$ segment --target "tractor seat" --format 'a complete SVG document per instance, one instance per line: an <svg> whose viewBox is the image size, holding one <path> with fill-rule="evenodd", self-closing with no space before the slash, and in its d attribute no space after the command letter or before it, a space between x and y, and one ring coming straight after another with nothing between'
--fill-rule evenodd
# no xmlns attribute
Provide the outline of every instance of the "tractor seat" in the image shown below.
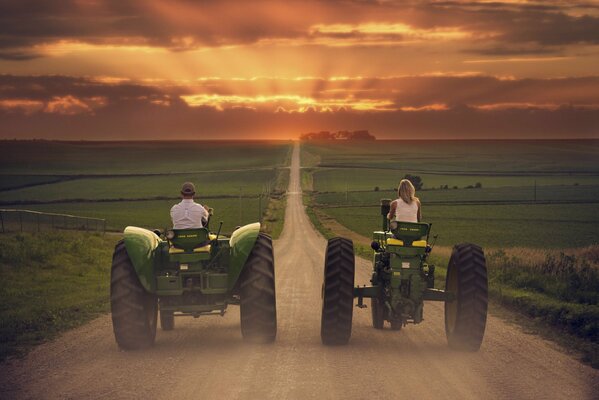
<svg viewBox="0 0 599 400"><path fill-rule="evenodd" d="M171 235L173 236L168 239L169 243L169 254L192 253L209 253L211 249L210 242L216 239L216 235L212 234L205 228L200 228L198 229L172 230Z"/></svg>
<svg viewBox="0 0 599 400"><path fill-rule="evenodd" d="M404 245L404 241L397 239L392 238L388 238L387 241L387 245L405 246ZM426 247L427 245L427 241L425 240L416 240L418 241L413 241L411 245L413 247Z"/></svg>

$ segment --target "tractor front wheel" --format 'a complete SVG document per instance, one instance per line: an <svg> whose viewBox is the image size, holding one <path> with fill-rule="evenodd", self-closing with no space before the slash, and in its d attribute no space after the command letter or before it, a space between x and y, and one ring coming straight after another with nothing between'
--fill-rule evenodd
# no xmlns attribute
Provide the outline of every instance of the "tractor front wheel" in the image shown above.
<svg viewBox="0 0 599 400"><path fill-rule="evenodd" d="M240 284L240 305L241 329L244 339L254 342L263 343L274 342L276 335L277 327L274 258L272 240L267 234L259 233L257 239L245 265Z"/></svg>
<svg viewBox="0 0 599 400"><path fill-rule="evenodd" d="M450 259L446 279L446 290L456 296L453 300L445 303L445 322L446 334L449 346L455 349L469 351L476 351L480 348L483 338L486 325L488 294L488 286L486 262L482 248L476 245L467 243L455 246Z"/></svg>
<svg viewBox="0 0 599 400"><path fill-rule="evenodd" d="M381 302L379 298L373 297L371 300L372 324L375 329L383 329L384 327L385 313L384 306Z"/></svg>
<svg viewBox="0 0 599 400"><path fill-rule="evenodd" d="M327 246L325 258L324 279L322 291L321 340L324 345L342 345L347 344L351 335L352 323L355 262L352 240L337 237L329 240Z"/></svg>
<svg viewBox="0 0 599 400"><path fill-rule="evenodd" d="M390 323L391 325L391 329L395 331L399 331L401 330L403 326L403 321L400 319L402 318L393 318Z"/></svg>
<svg viewBox="0 0 599 400"><path fill-rule="evenodd" d="M174 323L175 325L174 316L174 312L172 311L160 311L160 321L161 329L165 331L169 331L174 329Z"/></svg>
<svg viewBox="0 0 599 400"><path fill-rule="evenodd" d="M126 250L125 244L122 239L116 246L113 258L111 273L111 290L110 294L113 329L117 343L122 349L131 350L146 348L153 344L156 336L157 308L157 297L145 290L141 284Z"/></svg>

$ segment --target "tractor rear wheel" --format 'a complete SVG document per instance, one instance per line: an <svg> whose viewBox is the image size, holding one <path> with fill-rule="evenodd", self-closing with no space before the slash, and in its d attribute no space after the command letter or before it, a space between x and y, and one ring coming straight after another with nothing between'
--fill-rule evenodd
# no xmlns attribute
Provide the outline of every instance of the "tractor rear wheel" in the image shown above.
<svg viewBox="0 0 599 400"><path fill-rule="evenodd" d="M445 303L445 322L446 334L449 346L455 349L469 351L478 351L482 342L486 324L488 296L488 286L486 262L482 248L473 244L466 243L454 246L449 264L446 279L446 291L455 294L455 299Z"/></svg>
<svg viewBox="0 0 599 400"><path fill-rule="evenodd" d="M261 343L273 342L276 336L277 328L274 257L271 237L260 232L257 239L245 265L244 271L240 283L240 305L241 329L244 339Z"/></svg>
<svg viewBox="0 0 599 400"><path fill-rule="evenodd" d="M372 324L375 329L383 329L384 327L385 314L384 306L381 302L379 298L372 297L371 300Z"/></svg>
<svg viewBox="0 0 599 400"><path fill-rule="evenodd" d="M355 262L352 240L337 237L329 240L327 246L325 258L324 279L322 290L321 341L324 345L346 345L351 335L352 323Z"/></svg>
<svg viewBox="0 0 599 400"><path fill-rule="evenodd" d="M174 312L172 311L160 311L160 321L161 329L165 331L169 331L174 329L175 320L174 319Z"/></svg>
<svg viewBox="0 0 599 400"><path fill-rule="evenodd" d="M119 347L126 350L132 350L146 348L154 343L156 333L157 311L157 297L145 290L141 284L126 250L125 244L122 240L116 245L112 263L111 276L111 310L114 334Z"/></svg>

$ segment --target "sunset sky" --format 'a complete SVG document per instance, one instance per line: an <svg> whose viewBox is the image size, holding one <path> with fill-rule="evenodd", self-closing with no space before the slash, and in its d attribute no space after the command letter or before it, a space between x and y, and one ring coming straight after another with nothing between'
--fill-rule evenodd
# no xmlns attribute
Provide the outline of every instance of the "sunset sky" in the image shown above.
<svg viewBox="0 0 599 400"><path fill-rule="evenodd" d="M506 1L193 1L91 0L49 1L1 0L0 5L0 138L117 139L297 138L303 131L368 129L379 138L599 138L599 1L586 0Z"/></svg>

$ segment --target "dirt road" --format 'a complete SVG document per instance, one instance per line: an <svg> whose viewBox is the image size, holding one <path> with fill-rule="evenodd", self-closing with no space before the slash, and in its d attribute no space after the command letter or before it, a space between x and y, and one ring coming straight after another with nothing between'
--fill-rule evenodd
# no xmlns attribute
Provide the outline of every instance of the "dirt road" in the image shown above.
<svg viewBox="0 0 599 400"><path fill-rule="evenodd" d="M425 322L418 326L409 326L400 332L373 330L370 321L370 310L355 309L352 339L347 347L323 347L320 342L320 288L322 280L325 240L314 231L303 209L299 179L299 154L296 146L293 155L284 233L275 243L277 299L279 327L276 343L269 345L250 345L242 341L239 328L239 310L233 307L222 317L178 318L175 331L158 332L155 348L139 352L122 352L117 349L108 315L65 334L57 340L34 349L26 358L0 365L0 398L54 399L58 398L231 399L360 399L370 398L451 399L591 399L599 394L599 372L580 363L556 349L554 345L491 316L481 350L474 354L458 353L447 348L443 325L443 306L432 302L425 306ZM358 261L356 283L368 283L368 262Z"/></svg>

